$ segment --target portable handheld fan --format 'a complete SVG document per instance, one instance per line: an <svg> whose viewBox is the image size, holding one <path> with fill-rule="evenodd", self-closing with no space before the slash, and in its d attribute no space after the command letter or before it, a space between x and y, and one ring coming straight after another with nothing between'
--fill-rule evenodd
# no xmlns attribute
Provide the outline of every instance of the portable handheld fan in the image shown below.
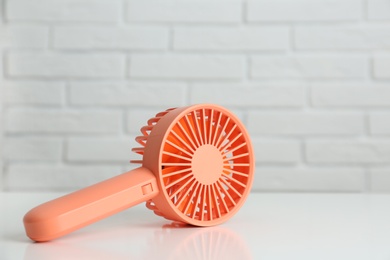
<svg viewBox="0 0 390 260"><path fill-rule="evenodd" d="M197 226L208 226L220 224L234 215L243 204L251 188L254 169L254 156L249 136L243 125L236 116L222 107L208 104L202 104L166 110L148 120L147 125L141 128L142 136L136 137L136 141L142 146L131 150L143 156L141 160L130 162L143 164L141 167L104 181L40 205L28 212L23 219L27 236L36 241L47 241L64 235L113 214L142 202L146 202L146 206L158 215L170 220L182 222Z"/></svg>

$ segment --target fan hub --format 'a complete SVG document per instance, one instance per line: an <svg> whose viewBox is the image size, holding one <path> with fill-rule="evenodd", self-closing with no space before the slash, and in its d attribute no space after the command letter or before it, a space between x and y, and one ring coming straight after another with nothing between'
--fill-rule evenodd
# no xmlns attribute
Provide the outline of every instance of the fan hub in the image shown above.
<svg viewBox="0 0 390 260"><path fill-rule="evenodd" d="M223 167L223 158L222 154L216 147L212 145L207 144L201 146L196 150L194 154L191 162L192 172L196 179L201 183L205 185L209 185L215 183L220 177L222 173Z"/></svg>

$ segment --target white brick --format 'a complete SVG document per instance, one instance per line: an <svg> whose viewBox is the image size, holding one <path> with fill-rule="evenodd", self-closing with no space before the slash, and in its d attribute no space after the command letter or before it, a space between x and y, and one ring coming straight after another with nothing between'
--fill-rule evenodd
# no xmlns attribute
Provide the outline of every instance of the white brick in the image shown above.
<svg viewBox="0 0 390 260"><path fill-rule="evenodd" d="M328 80L330 81L317 80L308 82L307 86L315 88L315 87L324 88L328 87L329 88L337 87L338 88L361 88L382 87L389 87L390 85L384 81L382 82L378 81L374 82L369 80L365 81L359 80L360 79L355 79L353 80Z"/></svg>
<svg viewBox="0 0 390 260"><path fill-rule="evenodd" d="M0 191L2 190L4 185L3 186L4 172L3 155L3 144L5 128L4 125L4 113L3 106L4 108L3 101L4 103L3 90L3 76L0 76L0 91L1 89L0 98L0 147ZM3 62L3 55L1 51L0 54L0 71L2 72L4 71ZM0 7L0 11L2 11L1 8L3 7ZM3 3L1 2L0 2L1 5Z"/></svg>
<svg viewBox="0 0 390 260"><path fill-rule="evenodd" d="M130 71L130 76L136 78L164 78L187 79L241 79L244 75L244 61L242 57L235 55L220 55L188 54L157 55L151 54L137 54L131 56Z"/></svg>
<svg viewBox="0 0 390 260"><path fill-rule="evenodd" d="M3 17L5 13L4 6L5 8L5 0L0 0L0 15L1 13Z"/></svg>
<svg viewBox="0 0 390 260"><path fill-rule="evenodd" d="M49 81L6 81L4 84L4 98L3 100L5 104L14 105L62 105L63 103L65 93L64 92L65 85L63 82Z"/></svg>
<svg viewBox="0 0 390 260"><path fill-rule="evenodd" d="M5 188L6 184L6 181L4 175L5 177L5 171L4 171L5 169L3 160L1 160L0 163L0 174L1 178L0 185L0 189L1 191L5 191L6 189L5 190L6 186ZM0 6L0 10L1 12L1 8Z"/></svg>
<svg viewBox="0 0 390 260"><path fill-rule="evenodd" d="M334 50L336 49L347 50L358 49L356 50L386 49L390 48L390 30L389 26L343 26L337 25L339 26L302 26L295 29L295 47L298 49L323 50Z"/></svg>
<svg viewBox="0 0 390 260"><path fill-rule="evenodd" d="M5 64L4 59L5 61L5 56L1 51L0 54L0 67L2 74L0 75L2 75L0 79L0 84L1 82L2 80L3 82L3 78L5 77Z"/></svg>
<svg viewBox="0 0 390 260"><path fill-rule="evenodd" d="M390 56L388 55L384 55L380 56L376 56L374 59L374 77L379 79L382 78L386 79L390 79Z"/></svg>
<svg viewBox="0 0 390 260"><path fill-rule="evenodd" d="M352 56L338 55L336 56L300 55L298 56L256 56L252 58L251 76L254 78L347 78L365 78L368 73L368 59L361 56Z"/></svg>
<svg viewBox="0 0 390 260"><path fill-rule="evenodd" d="M174 49L183 50L211 50L220 51L229 50L233 51L240 50L286 50L289 46L289 31L288 27L281 26L243 27L214 27L206 26L204 27L181 27L174 30Z"/></svg>
<svg viewBox="0 0 390 260"><path fill-rule="evenodd" d="M358 87L346 87L341 86L337 87L313 87L311 90L312 99L312 103L314 106L327 107L390 107L390 87L386 86Z"/></svg>
<svg viewBox="0 0 390 260"><path fill-rule="evenodd" d="M115 106L179 106L184 105L184 101L186 97L186 84L182 83L168 82L122 82L115 81L113 82L72 82L70 90L70 100L72 104L81 105L92 105Z"/></svg>
<svg viewBox="0 0 390 260"><path fill-rule="evenodd" d="M41 191L44 190L67 190L85 187L117 175L121 173L121 168L117 166L108 166L100 165L96 166L72 165L67 166L63 165L37 164L12 164L8 167L7 178L7 189L12 190L21 189L19 190L33 189Z"/></svg>
<svg viewBox="0 0 390 260"><path fill-rule="evenodd" d="M300 21L346 21L357 20L362 17L362 9L363 5L362 1L356 0L296 0L292 1L288 0L249 0L248 5L248 21L293 21L291 22Z"/></svg>
<svg viewBox="0 0 390 260"><path fill-rule="evenodd" d="M60 110L32 109L15 109L8 109L5 118L5 127L7 132L12 133L78 133L82 134L89 133L118 133L121 127L121 120L122 116L120 112L112 111L90 111L70 110L72 111Z"/></svg>
<svg viewBox="0 0 390 260"><path fill-rule="evenodd" d="M248 117L248 129L253 134L282 135L352 135L364 133L364 124L363 115L352 113L323 113L317 112L313 113L291 112L249 112Z"/></svg>
<svg viewBox="0 0 390 260"><path fill-rule="evenodd" d="M368 19L373 20L390 20L390 2L387 0L368 0L368 6L367 4L368 12Z"/></svg>
<svg viewBox="0 0 390 260"><path fill-rule="evenodd" d="M252 143L254 148L255 154L256 162L261 163L296 163L301 161L301 151L300 142L293 140L262 140L252 139Z"/></svg>
<svg viewBox="0 0 390 260"><path fill-rule="evenodd" d="M47 161L59 161L61 158L62 140L55 138L44 138L34 137L30 138L20 137L6 137L4 144L4 151L3 153L4 159L13 161L16 160Z"/></svg>
<svg viewBox="0 0 390 260"><path fill-rule="evenodd" d="M94 49L100 49L105 50L109 49L116 50L163 50L168 48L168 29L161 27L142 27L138 26L126 27L114 27L68 26L61 26L54 29L54 47L60 49L81 49L85 50Z"/></svg>
<svg viewBox="0 0 390 260"><path fill-rule="evenodd" d="M390 192L390 168L374 168L369 170L370 181L371 187L371 191L376 192Z"/></svg>
<svg viewBox="0 0 390 260"><path fill-rule="evenodd" d="M274 86L268 87L255 84L223 83L196 83L192 86L190 94L191 98L191 103L215 103L227 106L236 106L245 107L249 106L262 107L300 107L304 105L305 93L304 87L296 86L278 87Z"/></svg>
<svg viewBox="0 0 390 260"><path fill-rule="evenodd" d="M374 134L383 135L389 135L390 133L390 111L382 113L374 113L370 115L370 133L376 135Z"/></svg>
<svg viewBox="0 0 390 260"><path fill-rule="evenodd" d="M287 168L268 168L256 167L256 177L254 181L253 188L255 190L268 191L283 191L314 192L360 192L364 190L364 170L357 168L307 168L301 169Z"/></svg>
<svg viewBox="0 0 390 260"><path fill-rule="evenodd" d="M188 0L184 1L178 0L168 0L164 1L154 0L127 0L127 17L128 21L157 22L192 22L196 23L209 22L238 22L241 20L242 6L241 1L237 0L228 0L224 1L218 0L214 1L200 0Z"/></svg>
<svg viewBox="0 0 390 260"><path fill-rule="evenodd" d="M133 138L105 138L98 137L100 138L72 138L68 140L67 147L67 159L71 162L112 162L129 163L130 158L132 151L131 152L132 147L131 145Z"/></svg>
<svg viewBox="0 0 390 260"><path fill-rule="evenodd" d="M123 77L125 70L125 57L118 54L89 54L85 53L59 54L23 53L12 53L8 55L8 64L7 71L10 76L25 76L48 77L75 77L86 78Z"/></svg>
<svg viewBox="0 0 390 260"><path fill-rule="evenodd" d="M20 25L0 25L0 47L7 49L32 48L46 48L48 44L48 28L42 26Z"/></svg>
<svg viewBox="0 0 390 260"><path fill-rule="evenodd" d="M117 0L36 0L32 1L26 0L13 0L11 1L7 1L6 12L7 19L13 21L15 20L20 21L73 21L82 22L86 21L99 22L116 22L120 16L121 8L121 1Z"/></svg>
<svg viewBox="0 0 390 260"><path fill-rule="evenodd" d="M365 163L390 163L390 141L388 140L379 141L375 140L365 141L340 141L328 140L326 141L308 141L306 147L307 157L308 163L354 163L358 164Z"/></svg>

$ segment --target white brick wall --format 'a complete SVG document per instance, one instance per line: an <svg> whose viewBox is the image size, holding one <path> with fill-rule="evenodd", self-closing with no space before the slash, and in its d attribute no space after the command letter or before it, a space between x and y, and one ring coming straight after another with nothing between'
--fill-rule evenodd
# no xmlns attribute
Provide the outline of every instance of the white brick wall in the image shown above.
<svg viewBox="0 0 390 260"><path fill-rule="evenodd" d="M5 15L8 21L29 21L62 22L115 22L119 21L121 10L120 0L54 0L56 1L48 0L36 0L32 1L26 0L11 0L6 2L6 11Z"/></svg>
<svg viewBox="0 0 390 260"><path fill-rule="evenodd" d="M345 86L333 84L333 86L313 86L311 90L311 99L313 107L354 107L358 108L367 107L385 107L389 108L390 104L390 89L388 86L384 85L359 86L358 84L352 87Z"/></svg>
<svg viewBox="0 0 390 260"><path fill-rule="evenodd" d="M256 172L262 177L255 179L254 184L255 189L267 191L290 191L294 192L298 191L313 192L335 191L350 192L362 192L364 189L365 178L363 169L356 168L345 168L341 167L337 168L326 168L328 167L320 168L313 167L311 168L294 168L280 167L276 168L266 167L257 167Z"/></svg>
<svg viewBox="0 0 390 260"><path fill-rule="evenodd" d="M166 83L162 82L122 81L104 81L106 82L96 81L89 82L82 81L70 82L69 92L70 103L74 105L92 106L90 105L125 107L126 106L154 106L157 104L164 107L177 106L181 106L185 105L186 91L186 84L171 82ZM146 122L147 118L143 120Z"/></svg>
<svg viewBox="0 0 390 260"><path fill-rule="evenodd" d="M379 25L363 26L359 25L351 26L337 26L333 25L331 26L297 26L295 32L295 47L299 50L303 49L318 50L373 50L382 48L385 49L390 47L390 30L389 26L383 25Z"/></svg>
<svg viewBox="0 0 390 260"><path fill-rule="evenodd" d="M166 50L168 47L168 29L163 27L156 27L138 26L114 28L106 26L99 27L95 26L68 26L60 27L60 26L54 29L53 43L54 49L79 50L86 50L90 49L103 50Z"/></svg>
<svg viewBox="0 0 390 260"><path fill-rule="evenodd" d="M63 105L64 101L65 93L65 82L49 81L30 81L22 80L20 81L7 81L3 82L3 87L4 103L8 105L46 105L59 106Z"/></svg>
<svg viewBox="0 0 390 260"><path fill-rule="evenodd" d="M263 165L272 164L297 164L302 160L301 155L301 145L299 141L295 140L276 140L268 139L262 140L254 139L252 140L256 156L256 160L260 165L265 164Z"/></svg>
<svg viewBox="0 0 390 260"><path fill-rule="evenodd" d="M125 58L118 54L98 54L60 53L41 53L22 52L18 53L8 53L7 62L6 74L12 77L43 77L52 78L63 77L86 78L119 78L124 77L125 71Z"/></svg>
<svg viewBox="0 0 390 260"><path fill-rule="evenodd" d="M390 65L390 55L383 56L385 55L382 55L374 57L374 63L373 67L374 71L374 77L378 79L390 79L390 69L389 71Z"/></svg>
<svg viewBox="0 0 390 260"><path fill-rule="evenodd" d="M21 49L26 48L37 49L48 48L48 35L49 31L47 27L42 26L30 25L2 25L0 28L0 40L2 48L7 49Z"/></svg>
<svg viewBox="0 0 390 260"><path fill-rule="evenodd" d="M3 153L4 159L11 161L32 161L30 162L39 161L61 161L62 145L62 141L60 138L34 137L20 138L22 137L9 137L3 142L4 148L4 152Z"/></svg>
<svg viewBox="0 0 390 260"><path fill-rule="evenodd" d="M325 141L308 141L306 145L306 158L309 163L352 164L373 164L390 163L390 140L355 141L335 141L327 140Z"/></svg>
<svg viewBox="0 0 390 260"><path fill-rule="evenodd" d="M129 160L131 153L130 140L130 136L127 136L123 138L106 138L98 137L80 138L72 138L68 139L67 147L66 158L69 162L94 162L98 163L105 162L124 162Z"/></svg>
<svg viewBox="0 0 390 260"><path fill-rule="evenodd" d="M7 185L7 189L23 191L24 190L73 190L76 188L81 188L109 178L114 176L119 172L125 171L123 169L117 166L101 165L96 165L96 163L93 165L64 165L48 163L42 164L41 163L29 165L16 163L8 166L6 178Z"/></svg>
<svg viewBox="0 0 390 260"><path fill-rule="evenodd" d="M390 135L390 114L385 112L381 112L383 113L373 113L371 114L369 120L370 118L369 124L370 122L370 133L374 135Z"/></svg>
<svg viewBox="0 0 390 260"><path fill-rule="evenodd" d="M257 165L254 187L255 191L336 192L390 192L390 0L90 0L0 0L0 155L0 190L68 190L84 186L115 175L134 167L127 162L138 157L130 149L138 144L133 139L149 118L167 108L197 103L216 103L227 107L241 118L252 136Z"/></svg>
<svg viewBox="0 0 390 260"><path fill-rule="evenodd" d="M127 21L132 22L170 22L201 23L212 22L210 23L231 22L241 22L242 6L242 2L239 0L215 0L211 1L205 0L188 0L184 1L178 0L168 0L164 1L156 0L127 0L127 14L126 12Z"/></svg>
<svg viewBox="0 0 390 260"><path fill-rule="evenodd" d="M252 134L269 135L301 135L305 136L318 135L350 135L350 136L362 134L364 131L364 119L362 115L355 113L347 113L317 112L308 113L302 112L250 112L248 114L248 129Z"/></svg>
<svg viewBox="0 0 390 260"><path fill-rule="evenodd" d="M369 170L371 178L370 180L370 184L372 191L377 192L390 192L390 179L389 174L390 168L374 168Z"/></svg>
<svg viewBox="0 0 390 260"><path fill-rule="evenodd" d="M86 134L107 133L119 133L121 129L121 121L122 113L118 111L104 110L89 111L91 110L76 111L78 110L65 111L58 109L50 109L50 110L42 108L37 109L17 108L8 109L5 115L5 131L10 134L15 133L36 134L40 133L51 134L82 133Z"/></svg>
<svg viewBox="0 0 390 260"><path fill-rule="evenodd" d="M390 18L390 2L386 0L369 0L368 3L367 9L368 17L369 20L389 20Z"/></svg>
<svg viewBox="0 0 390 260"><path fill-rule="evenodd" d="M294 78L319 79L363 79L367 76L368 70L368 58L363 56L349 55L321 54L323 55L303 54L297 54L292 56L280 55L269 55L255 56L252 58L251 75L254 79L274 78L276 79L281 78L296 79ZM379 73L385 74L382 64L378 64Z"/></svg>
<svg viewBox="0 0 390 260"><path fill-rule="evenodd" d="M302 86L263 86L256 84L219 83L193 83L190 94L191 98L191 103L215 103L227 106L231 106L246 107L250 106L257 107L300 107L304 106L305 90Z"/></svg>
<svg viewBox="0 0 390 260"><path fill-rule="evenodd" d="M226 51L246 51L265 50L288 50L288 41L289 31L287 26L272 26L268 27L264 26L259 28L251 26L249 27L222 27L224 26L216 27L205 26L197 27L178 27L174 31L173 43L174 49L181 50L203 50Z"/></svg>
<svg viewBox="0 0 390 260"><path fill-rule="evenodd" d="M299 21L299 22L322 21L355 21L362 18L363 0L296 0L292 1L288 0L248 0L249 4L249 7L247 11L248 15L248 21L265 22L294 22Z"/></svg>
<svg viewBox="0 0 390 260"><path fill-rule="evenodd" d="M151 78L162 79L226 79L237 80L242 78L244 74L244 62L243 58L237 55L225 55L185 54L164 55L146 54L137 54L131 56L130 67L130 77L147 79Z"/></svg>

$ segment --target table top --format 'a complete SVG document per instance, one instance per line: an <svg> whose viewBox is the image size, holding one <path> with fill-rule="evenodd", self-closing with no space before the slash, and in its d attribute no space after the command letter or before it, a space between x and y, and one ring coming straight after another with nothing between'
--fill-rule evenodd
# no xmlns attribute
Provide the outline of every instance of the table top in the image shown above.
<svg viewBox="0 0 390 260"><path fill-rule="evenodd" d="M122 212L63 237L47 243L34 243L25 236L22 221L23 215L34 206L64 194L60 193L0 193L0 259L158 259L289 259L390 259L390 195L372 194L280 194L252 193L241 210L227 222L219 226L204 228L177 225L155 215L142 204Z"/></svg>

